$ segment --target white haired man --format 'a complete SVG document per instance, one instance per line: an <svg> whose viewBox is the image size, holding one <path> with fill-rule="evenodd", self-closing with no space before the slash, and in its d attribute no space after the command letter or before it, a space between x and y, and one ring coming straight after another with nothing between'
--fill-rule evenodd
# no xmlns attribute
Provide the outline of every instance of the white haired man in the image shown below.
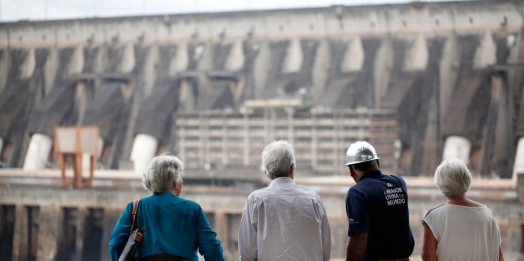
<svg viewBox="0 0 524 261"><path fill-rule="evenodd" d="M501 248L501 237L499 228L493 212L486 206L469 199L465 195L469 189L472 178L468 169L464 163L457 159L448 159L438 166L435 173L434 181L444 196L448 199L446 203L429 211L422 221L424 232L422 254L422 260L427 261L446 260L468 260L483 261L504 260Z"/></svg>
<svg viewBox="0 0 524 261"><path fill-rule="evenodd" d="M272 180L271 184L266 188L251 193L246 201L239 230L238 245L241 260L245 261L308 260L314 261L329 260L331 244L331 233L324 207L317 193L309 189L296 185L293 180L295 173L295 161L294 150L288 142L280 140L269 144L262 153L262 165L265 175Z"/></svg>

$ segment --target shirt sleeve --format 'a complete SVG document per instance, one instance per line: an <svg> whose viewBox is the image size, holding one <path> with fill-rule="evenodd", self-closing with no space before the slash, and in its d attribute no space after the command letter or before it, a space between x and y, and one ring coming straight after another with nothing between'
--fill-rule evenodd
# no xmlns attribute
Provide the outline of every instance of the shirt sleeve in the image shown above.
<svg viewBox="0 0 524 261"><path fill-rule="evenodd" d="M432 210L430 210L422 220L422 225L427 225L430 229L433 235L437 242L440 242L440 234L438 230L436 228L437 224L436 226L433 216L434 215L431 215Z"/></svg>
<svg viewBox="0 0 524 261"><path fill-rule="evenodd" d="M110 237L109 244L109 250L112 261L117 261L120 255L124 248L129 237L132 220L131 214L132 210L132 202L130 202L124 210L115 227L113 232Z"/></svg>
<svg viewBox="0 0 524 261"><path fill-rule="evenodd" d="M251 195L247 200L243 210L242 218L240 223L238 239L238 249L240 256L240 261L252 261L257 260L258 256L257 241L257 229L256 210L255 205L252 201Z"/></svg>
<svg viewBox="0 0 524 261"><path fill-rule="evenodd" d="M369 233L369 212L366 203L364 195L360 192L354 189L350 189L346 197L346 211L348 219L348 236L353 232L358 232Z"/></svg>
<svg viewBox="0 0 524 261"><path fill-rule="evenodd" d="M493 228L493 233L495 233L495 236L494 236L498 241L498 245L501 246L501 236L500 229L498 225L498 223L494 214L492 210L488 208L492 218L491 220L492 224L491 225Z"/></svg>
<svg viewBox="0 0 524 261"><path fill-rule="evenodd" d="M325 209L323 204L320 200L319 203L319 208L321 209L322 217L322 238L323 256L323 260L326 261L330 260L331 240L331 233L330 228Z"/></svg>
<svg viewBox="0 0 524 261"><path fill-rule="evenodd" d="M195 210L196 223L197 227L197 238L199 250L199 253L204 256L205 261L224 261L223 253L223 249L221 246L221 242L217 238L217 234L212 229L201 207L199 205Z"/></svg>

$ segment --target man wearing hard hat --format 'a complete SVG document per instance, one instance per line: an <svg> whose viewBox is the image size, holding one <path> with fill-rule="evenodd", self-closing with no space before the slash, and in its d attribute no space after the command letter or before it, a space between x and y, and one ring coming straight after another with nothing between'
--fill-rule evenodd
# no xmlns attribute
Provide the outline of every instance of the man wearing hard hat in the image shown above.
<svg viewBox="0 0 524 261"><path fill-rule="evenodd" d="M358 141L350 146L346 154L346 165L356 184L349 189L346 198L346 210L349 223L348 234L349 238L347 248L346 261L361 260L408 260L413 251L414 241L409 224L408 197L406 183L399 175L386 175L381 172L379 159L375 150L370 144L364 141Z"/></svg>

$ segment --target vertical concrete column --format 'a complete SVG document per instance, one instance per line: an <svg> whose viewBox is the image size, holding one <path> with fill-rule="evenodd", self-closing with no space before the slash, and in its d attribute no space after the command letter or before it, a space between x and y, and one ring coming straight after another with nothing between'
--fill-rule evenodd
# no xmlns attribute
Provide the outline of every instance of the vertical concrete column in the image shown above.
<svg viewBox="0 0 524 261"><path fill-rule="evenodd" d="M449 103L452 95L455 88L458 72L457 68L459 61L459 48L457 42L456 36L453 34L448 37L444 48L441 61L439 67L440 74L439 75L439 93L440 97L439 99L440 117L439 121L443 122L445 118L448 113Z"/></svg>
<svg viewBox="0 0 524 261"><path fill-rule="evenodd" d="M482 40L479 46L476 51L474 61L474 69L485 69L489 65L496 63L496 46L494 42L490 31L486 31Z"/></svg>
<svg viewBox="0 0 524 261"><path fill-rule="evenodd" d="M339 154L335 156L338 160L338 169L339 175L344 175L345 172L346 174L345 157L342 155L345 155L346 148L345 131L345 121L346 112L342 111L341 113L340 111L339 122L340 122L338 130L338 136L340 141L337 145L337 151ZM343 145L342 151L339 146L339 143Z"/></svg>
<svg viewBox="0 0 524 261"><path fill-rule="evenodd" d="M272 65L271 64L271 52L269 44L267 41L264 41L259 44L260 46L260 50L254 63L253 73L255 81L255 95L250 99L262 99L265 92L269 69Z"/></svg>
<svg viewBox="0 0 524 261"><path fill-rule="evenodd" d="M36 63L35 52L34 48L30 48L28 52L27 56L22 66L21 70L21 79L26 79L31 78L35 69Z"/></svg>
<svg viewBox="0 0 524 261"><path fill-rule="evenodd" d="M123 205L121 209L114 209L110 208L108 209L104 209L104 215L102 229L102 239L101 246L102 248L100 252L101 254L101 261L110 261L109 244L109 240L115 226L122 213Z"/></svg>
<svg viewBox="0 0 524 261"><path fill-rule="evenodd" d="M4 138L0 137L0 154L2 152L3 146L3 139Z"/></svg>
<svg viewBox="0 0 524 261"><path fill-rule="evenodd" d="M228 134L227 121L227 117L224 112L222 115L223 124L222 122L222 163L223 165L227 165L228 161Z"/></svg>
<svg viewBox="0 0 524 261"><path fill-rule="evenodd" d="M134 165L134 173L141 173L146 170L148 165L153 157L155 156L158 145L158 142L156 138L150 135L146 134L138 134L135 138L131 152L130 158Z"/></svg>
<svg viewBox="0 0 524 261"><path fill-rule="evenodd" d="M119 66L119 72L126 73L131 72L135 65L135 58L134 47L133 43L128 43L130 44L126 44L122 57L121 63Z"/></svg>
<svg viewBox="0 0 524 261"><path fill-rule="evenodd" d="M155 84L155 82L157 74L157 70L155 67L158 63L160 54L158 46L159 45L153 44L150 48L147 56L145 61L144 70L144 78L143 76L144 84L144 91L145 97L148 97L151 93Z"/></svg>
<svg viewBox="0 0 524 261"><path fill-rule="evenodd" d="M361 71L362 67L365 57L364 49L363 48L361 38L357 36L357 37L353 38L349 44L345 53L344 56L341 68L343 72L352 72Z"/></svg>
<svg viewBox="0 0 524 261"><path fill-rule="evenodd" d="M313 169L316 169L317 165L317 145L318 141L317 134L317 126L316 115L315 113L311 113L311 161L311 167L312 165Z"/></svg>
<svg viewBox="0 0 524 261"><path fill-rule="evenodd" d="M270 137L270 129L269 112L269 108L265 107L264 108L264 133L268 134L266 135L265 136L265 144L267 144L269 143L271 138Z"/></svg>
<svg viewBox="0 0 524 261"><path fill-rule="evenodd" d="M24 170L37 170L44 169L48 159L53 143L52 138L44 134L36 133L32 135L27 153L25 159L23 167Z"/></svg>
<svg viewBox="0 0 524 261"><path fill-rule="evenodd" d="M286 108L286 109L288 121L287 120L288 128L288 141L292 144L294 144L294 120L293 116L294 112L294 109L290 107Z"/></svg>
<svg viewBox="0 0 524 261"><path fill-rule="evenodd" d="M324 37L320 42L318 47L312 72L312 79L314 87L314 93L318 94L323 92L326 87L327 80L329 67L331 62L330 57L329 41ZM314 95L317 97L320 95Z"/></svg>
<svg viewBox="0 0 524 261"><path fill-rule="evenodd" d="M270 109L270 122L269 120L270 126L270 139L268 143L274 141L276 137L276 108L272 107Z"/></svg>
<svg viewBox="0 0 524 261"><path fill-rule="evenodd" d="M283 71L284 73L288 73L299 72L301 68L302 64L303 58L302 50L300 40L299 38L293 38L290 43L288 47L286 52L286 56L283 67Z"/></svg>
<svg viewBox="0 0 524 261"><path fill-rule="evenodd" d="M524 174L520 174L522 173L516 175L517 189L517 197L519 201L519 202L524 203Z"/></svg>
<svg viewBox="0 0 524 261"><path fill-rule="evenodd" d="M75 49L72 55L71 59L67 68L68 69L67 74L69 75L73 75L81 73L83 69L84 65L84 56L83 47L80 45L75 48Z"/></svg>
<svg viewBox="0 0 524 261"><path fill-rule="evenodd" d="M204 117L203 112L199 112L199 118L198 122L199 126L199 146L198 150L199 156L198 163L199 161L199 166L201 167L205 165L204 158L204 138L205 140L204 133L204 121L205 121Z"/></svg>
<svg viewBox="0 0 524 261"><path fill-rule="evenodd" d="M228 58L225 65L225 68L230 71L237 71L243 68L244 60L245 60L242 42L242 38L241 40L240 38L235 40L233 44Z"/></svg>
<svg viewBox="0 0 524 261"><path fill-rule="evenodd" d="M381 102L386 93L388 89L391 76L391 70L393 65L394 55L390 37L387 37L382 43L380 48L377 53L375 59L373 76L375 85L375 100L376 108L381 108Z"/></svg>
<svg viewBox="0 0 524 261"><path fill-rule="evenodd" d="M427 63L429 56L429 52L427 47L426 40L420 33L415 40L413 46L409 51L404 64L404 70L409 71L418 71L426 69Z"/></svg>
<svg viewBox="0 0 524 261"><path fill-rule="evenodd" d="M186 162L186 154L185 131L185 127L184 127L186 122L182 115L178 115L178 119L174 119L175 122L177 126L178 135L178 139L175 141L178 142L178 152L179 158L183 161L181 162Z"/></svg>
<svg viewBox="0 0 524 261"><path fill-rule="evenodd" d="M175 61L175 63L171 63L170 71L171 75L173 75L177 72L181 72L187 70L187 68L189 60L187 47L187 43L186 42L182 42L178 44L178 46Z"/></svg>
<svg viewBox="0 0 524 261"><path fill-rule="evenodd" d="M57 239L59 235L60 214L61 212L59 206L41 206L40 209L39 220L38 247L37 258L38 256L38 261L54 261L57 254Z"/></svg>
<svg viewBox="0 0 524 261"><path fill-rule="evenodd" d="M443 155L443 160L451 158L457 158L463 161L467 166L469 163L469 159L471 148L471 142L466 138L458 136L447 136L444 146Z"/></svg>
<svg viewBox="0 0 524 261"><path fill-rule="evenodd" d="M209 116L206 112L204 120L202 123L204 124L204 134L203 132L204 140L204 159L205 163L209 163L211 162L210 151L210 133L209 128L210 128L209 124L210 114Z"/></svg>
<svg viewBox="0 0 524 261"><path fill-rule="evenodd" d="M75 260L81 261L82 253L83 255L84 237L84 231L85 227L86 213L87 209L83 208L79 208L78 210L78 214L76 222L76 232L77 230L75 241L75 257L72 259Z"/></svg>
<svg viewBox="0 0 524 261"><path fill-rule="evenodd" d="M15 205L15 217L13 237L12 250L12 261L26 260L27 254L27 212L23 210L26 208L22 205Z"/></svg>
<svg viewBox="0 0 524 261"><path fill-rule="evenodd" d="M333 156L331 157L333 158L332 163L332 174L336 176L336 171L338 168L338 163L337 159L338 159L337 154L338 150L337 148L339 143L338 136L338 131L339 123L337 117L337 112L333 112L332 115L332 123L333 127L332 132L332 140L333 144L332 149Z"/></svg>
<svg viewBox="0 0 524 261"><path fill-rule="evenodd" d="M513 180L517 180L517 175L520 174L524 174L524 137L520 137L518 143L516 153L512 177ZM524 175L521 175L520 178L524 181ZM524 189L522 192L523 200L524 198Z"/></svg>
<svg viewBox="0 0 524 261"><path fill-rule="evenodd" d="M215 219L213 228L217 233L218 238L221 240L223 246L227 245L229 241L228 234L228 217L226 213L219 211L215 211L214 214Z"/></svg>
<svg viewBox="0 0 524 261"><path fill-rule="evenodd" d="M11 61L10 52L4 51L3 55L0 58L0 92L1 94L6 86L6 84L11 65Z"/></svg>
<svg viewBox="0 0 524 261"><path fill-rule="evenodd" d="M249 166L250 162L250 146L249 127L249 113L246 109L246 111L243 116L243 132L244 140L243 138L244 144L244 150L243 148L244 154L244 161L243 159L244 166Z"/></svg>

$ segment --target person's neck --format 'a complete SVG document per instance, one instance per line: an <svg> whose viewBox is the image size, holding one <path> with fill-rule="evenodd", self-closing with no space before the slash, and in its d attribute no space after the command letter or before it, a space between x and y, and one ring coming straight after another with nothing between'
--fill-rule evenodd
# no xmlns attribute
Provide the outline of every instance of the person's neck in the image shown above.
<svg viewBox="0 0 524 261"><path fill-rule="evenodd" d="M482 207L483 205L479 203L469 199L463 195L461 196L454 197L448 198L448 199L447 203L449 204L461 206L472 207Z"/></svg>

